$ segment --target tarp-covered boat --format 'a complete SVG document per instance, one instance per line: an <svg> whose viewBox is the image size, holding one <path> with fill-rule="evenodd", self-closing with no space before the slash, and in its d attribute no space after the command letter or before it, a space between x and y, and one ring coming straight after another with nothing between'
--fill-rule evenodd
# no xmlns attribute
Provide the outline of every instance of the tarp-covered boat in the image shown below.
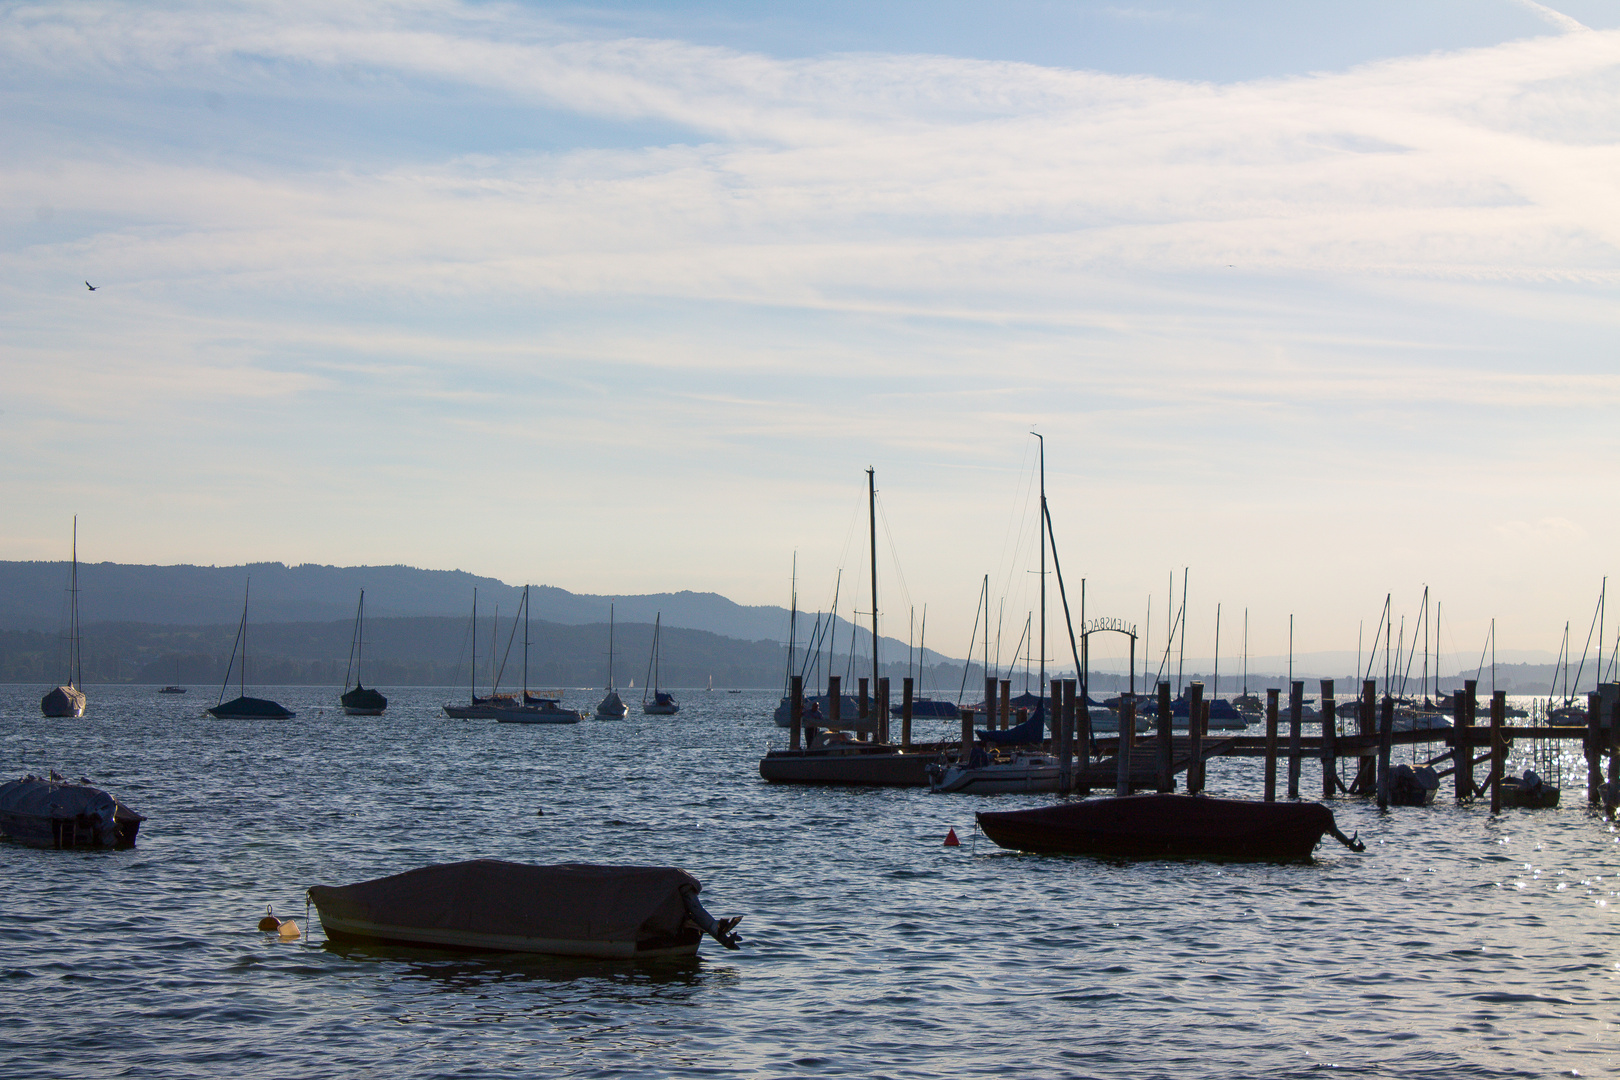
<svg viewBox="0 0 1620 1080"><path fill-rule="evenodd" d="M88 785L67 783L55 778L54 772L51 779L29 776L0 785L0 833L29 846L58 849L93 847L133 847L143 816L124 806L106 792Z"/></svg>
<svg viewBox="0 0 1620 1080"><path fill-rule="evenodd" d="M340 702L348 716L381 716L387 707L387 697L373 688L365 688L357 683L354 688L341 695Z"/></svg>
<svg viewBox="0 0 1620 1080"><path fill-rule="evenodd" d="M693 876L677 868L584 865L528 865L490 859L427 866L388 877L344 886L315 886L307 890L329 938L335 942L365 942L496 952L513 952L616 959L649 959L695 955L705 931L730 950L740 947L734 929L741 917L714 920L696 900L702 886Z"/></svg>
<svg viewBox="0 0 1620 1080"><path fill-rule="evenodd" d="M1133 858L1210 858L1239 860L1300 861L1308 859L1323 834L1330 834L1354 850L1362 850L1360 843L1337 830L1332 812L1321 803L1263 802L1168 794L1149 794L1085 800L1020 811L980 812L976 818L985 835L1001 847L1039 853L1067 853Z"/></svg>
<svg viewBox="0 0 1620 1080"><path fill-rule="evenodd" d="M218 719L266 719L281 720L295 717L296 713L271 700L242 695L231 701L219 704L206 710L211 715Z"/></svg>

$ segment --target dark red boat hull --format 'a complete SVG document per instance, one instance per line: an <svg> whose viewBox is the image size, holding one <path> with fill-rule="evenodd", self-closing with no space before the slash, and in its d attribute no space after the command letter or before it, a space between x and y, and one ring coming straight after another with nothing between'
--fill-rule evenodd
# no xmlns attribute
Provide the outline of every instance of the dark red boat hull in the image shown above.
<svg viewBox="0 0 1620 1080"><path fill-rule="evenodd" d="M1318 803L1271 803L1177 795L1151 794L1086 800L1019 811L978 813L978 824L987 837L1001 847L1030 852L1080 854L1127 858L1198 858L1264 861L1307 861L1323 835L1335 826L1331 810Z"/></svg>

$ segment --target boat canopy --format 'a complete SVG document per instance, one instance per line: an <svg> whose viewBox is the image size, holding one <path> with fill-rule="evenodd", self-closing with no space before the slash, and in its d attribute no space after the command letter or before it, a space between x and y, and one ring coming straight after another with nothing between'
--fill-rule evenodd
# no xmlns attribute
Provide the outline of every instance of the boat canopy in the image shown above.
<svg viewBox="0 0 1620 1080"><path fill-rule="evenodd" d="M976 730L978 738L986 742L1001 745L1036 743L1044 740L1046 715L1043 705L1039 705L1031 716L1024 722L1008 729Z"/></svg>

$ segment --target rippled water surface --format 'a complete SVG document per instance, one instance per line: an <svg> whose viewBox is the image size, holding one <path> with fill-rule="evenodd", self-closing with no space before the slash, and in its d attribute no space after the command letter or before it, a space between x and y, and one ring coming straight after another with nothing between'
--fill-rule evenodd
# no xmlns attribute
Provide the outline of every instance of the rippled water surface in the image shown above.
<svg viewBox="0 0 1620 1080"><path fill-rule="evenodd" d="M1045 798L770 787L757 778L776 695L685 692L683 714L546 728L446 720L437 708L458 691L396 690L385 718L347 718L332 707L337 691L303 687L264 691L300 713L281 725L213 720L200 715L212 692L162 698L146 687L90 688L91 713L80 722L41 719L38 686L0 687L0 747L9 777L48 769L90 778L148 817L135 851L43 852L0 841L0 1071L9 1077L380 1076L1292 1077L1318 1073L1386 1077L1612 1076L1620 1059L1615 827L1587 811L1570 773L1561 810L1504 812L1444 804L1383 814L1361 799L1333 802L1340 826L1368 841L1365 855L1328 843L1310 866L1127 863L1007 854L972 833L973 810L1040 804ZM714 914L745 914L741 953L707 942L695 963L644 965L325 949L319 927L290 945L255 931L266 902L303 923L303 890L471 857L680 865L701 879ZM1213 761L1212 793L1259 796L1259 762ZM1317 769L1306 764L1304 790L1320 790ZM964 838L960 849L941 846L950 826Z"/></svg>

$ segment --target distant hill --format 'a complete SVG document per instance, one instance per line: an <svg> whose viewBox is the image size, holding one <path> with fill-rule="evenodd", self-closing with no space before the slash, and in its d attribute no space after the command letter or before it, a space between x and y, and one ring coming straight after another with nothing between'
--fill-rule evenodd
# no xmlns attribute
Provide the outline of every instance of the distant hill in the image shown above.
<svg viewBox="0 0 1620 1080"><path fill-rule="evenodd" d="M79 565L80 613L84 621L141 622L170 625L235 623L241 609L244 586L252 579L252 619L256 623L335 621L351 617L359 590L366 589L368 614L378 616L468 616L475 587L483 614L514 611L522 588L462 571L432 571L403 566L349 567L264 563L225 567L129 565L103 562ZM649 622L661 611L665 625L706 630L746 641L785 639L789 614L783 607L745 607L714 593L683 592L628 596L587 596L544 585L533 587L531 599L534 617L566 625L606 622L610 603L625 622ZM69 577L68 562L0 562L0 628L52 630L61 626Z"/></svg>

